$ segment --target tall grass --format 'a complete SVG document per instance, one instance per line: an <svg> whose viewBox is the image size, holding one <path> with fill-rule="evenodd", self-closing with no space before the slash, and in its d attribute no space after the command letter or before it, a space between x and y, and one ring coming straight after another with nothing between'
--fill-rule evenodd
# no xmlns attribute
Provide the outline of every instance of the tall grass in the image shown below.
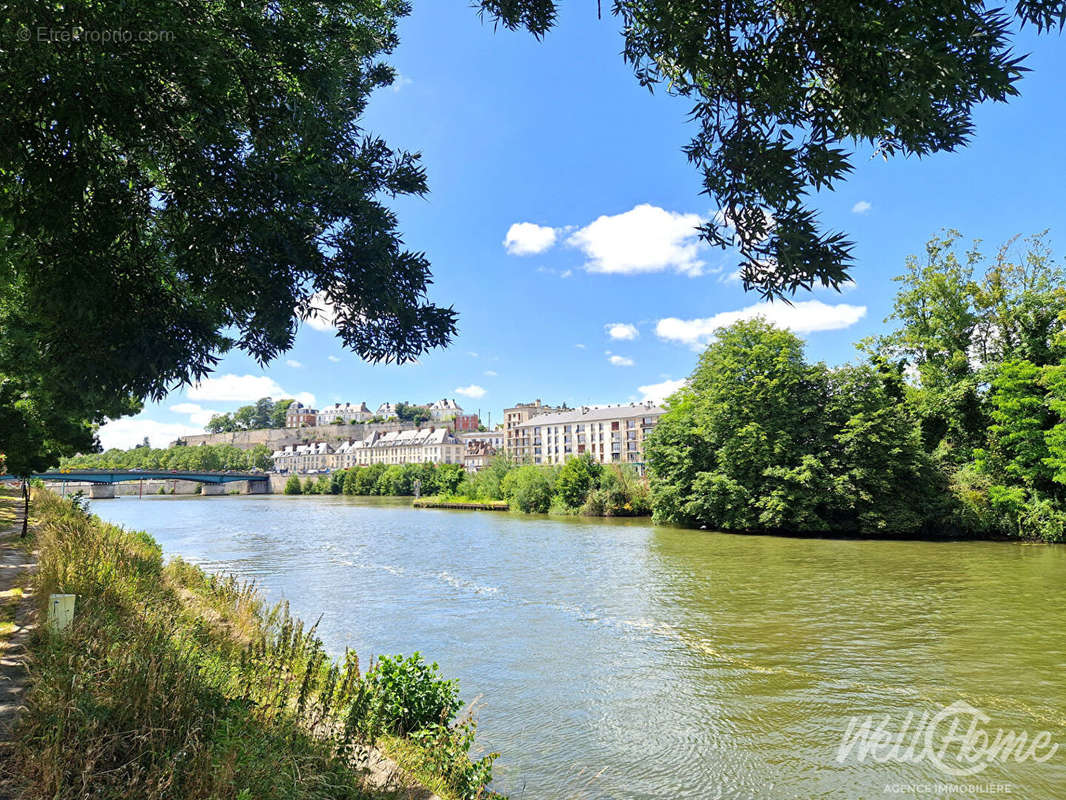
<svg viewBox="0 0 1066 800"><path fill-rule="evenodd" d="M32 642L31 687L7 770L27 796L56 798L201 798L215 800L283 800L367 798L382 796L367 770L372 748L385 734L417 748L421 764L448 797L486 798L493 756L471 763L467 722L453 724L457 690L418 658L384 660L363 673L353 651L337 662L328 657L315 631L290 614L286 604L268 607L254 589L231 578L218 578L176 558L164 567L159 546L146 534L126 531L104 523L51 493L37 492L39 567L36 579L37 597L43 601L53 592L77 594L74 625L62 635L40 629ZM397 692L433 693L447 687L444 705L426 704L422 719L396 722ZM447 752L443 767L433 759Z"/></svg>

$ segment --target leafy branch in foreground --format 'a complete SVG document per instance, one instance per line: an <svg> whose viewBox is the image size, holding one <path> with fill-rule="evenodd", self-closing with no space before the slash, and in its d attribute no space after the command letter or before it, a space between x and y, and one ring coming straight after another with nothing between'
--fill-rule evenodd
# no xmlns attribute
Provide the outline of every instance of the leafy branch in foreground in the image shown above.
<svg viewBox="0 0 1066 800"><path fill-rule="evenodd" d="M825 0L815 3L792 0L614 0L611 11L623 25L624 54L642 87L661 87L692 102L691 117L699 128L685 152L703 175L704 191L717 200L720 211L700 231L711 245L738 247L744 286L772 298L819 284L838 288L848 280L852 246L843 233L823 230L807 199L812 192L835 187L853 169L849 146L867 142L882 156L918 156L965 147L973 133L973 108L986 101L1002 102L1018 94L1017 83L1026 68L1011 48L1012 29L1028 24L1043 32L1064 26L1066 3L1061 0L1020 0L1012 11L968 1L855 3L851 0ZM526 28L539 39L556 23L557 0L479 0L479 12L510 29Z"/></svg>

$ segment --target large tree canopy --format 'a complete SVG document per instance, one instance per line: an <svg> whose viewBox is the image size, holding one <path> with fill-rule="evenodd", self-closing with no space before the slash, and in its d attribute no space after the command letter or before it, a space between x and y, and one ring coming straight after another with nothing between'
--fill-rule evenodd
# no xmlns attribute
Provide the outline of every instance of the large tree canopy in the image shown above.
<svg viewBox="0 0 1066 800"><path fill-rule="evenodd" d="M1003 101L1016 94L1023 59L1011 51L1012 28L1028 24L1042 31L1064 25L1066 6L1063 0L1019 0L1013 11L971 0L818 0L615 0L610 11L623 22L624 54L642 86L662 86L692 102L692 116L699 129L687 149L690 160L702 171L705 191L717 200L721 211L702 228L702 236L713 245L738 247L744 285L772 298L817 284L838 287L848 279L852 245L843 233L824 230L806 201L810 192L832 187L852 170L849 146L867 142L885 157L951 151L966 144L971 135L973 107L987 100ZM481 12L511 29L524 27L540 38L555 24L558 0L479 0Z"/></svg>
<svg viewBox="0 0 1066 800"><path fill-rule="evenodd" d="M201 378L233 347L265 363L290 347L301 318L328 313L345 345L370 361L406 361L451 339L456 315L427 301L430 273L426 257L405 248L384 198L427 190L418 155L394 150L358 125L371 91L392 82L395 73L382 59L396 46L396 19L410 10L405 0L284 0L280 2L113 0L89 3L25 0L4 4L0 20L0 363L0 385L10 417L0 431L0 453L32 448L30 435L46 420L99 421L131 411L142 398L160 398L177 385ZM92 429L85 425L65 441L57 427L51 437L61 453L92 445ZM45 461L55 461L56 447L42 445Z"/></svg>
<svg viewBox="0 0 1066 800"><path fill-rule="evenodd" d="M300 317L329 312L344 343L367 360L405 361L450 340L455 314L426 300L430 274L425 256L405 249L383 196L424 193L425 177L417 155L393 149L358 125L371 91L392 82L394 71L381 60L396 44L395 22L409 10L404 0L290 0L276 3L131 1L76 3L34 1L5 4L0 71L0 253L21 288L21 302L0 320L4 337L18 329L29 347L47 354L48 379L96 391L159 398L178 383L202 377L225 351L236 347L265 362L291 346ZM0 374L19 374L21 364L4 362Z"/></svg>

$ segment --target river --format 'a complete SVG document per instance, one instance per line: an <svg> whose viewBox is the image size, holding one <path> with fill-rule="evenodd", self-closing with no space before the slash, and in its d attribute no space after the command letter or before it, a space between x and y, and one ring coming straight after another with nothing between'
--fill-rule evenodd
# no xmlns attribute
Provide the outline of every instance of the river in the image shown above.
<svg viewBox="0 0 1066 800"><path fill-rule="evenodd" d="M1066 794L1066 547L987 542L852 541L744 536L656 527L646 520L608 520L411 509L407 502L338 497L124 498L95 502L91 510L107 520L152 533L167 554L256 581L272 600L285 599L309 622L323 614L319 632L334 654L353 647L365 665L370 654L421 652L460 682L464 701L479 697L479 745L500 752L494 788L515 798L554 800L613 798L733 798L740 799L929 797L943 786L969 787L972 795L1054 800ZM868 717L894 737L913 715L907 744L923 713L934 715L959 700L970 705L939 716L936 733L975 722L992 737L999 728L1034 737L1046 730L1060 751L1047 747L1026 759L954 761L955 748L939 760L919 746L913 758L860 759L856 747L837 760L849 723ZM953 775L959 766L986 767L969 778Z"/></svg>

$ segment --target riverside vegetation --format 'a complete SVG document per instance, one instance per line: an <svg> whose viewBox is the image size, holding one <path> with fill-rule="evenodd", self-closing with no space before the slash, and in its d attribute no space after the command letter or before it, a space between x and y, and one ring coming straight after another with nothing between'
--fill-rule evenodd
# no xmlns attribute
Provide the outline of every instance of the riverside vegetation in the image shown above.
<svg viewBox="0 0 1066 800"><path fill-rule="evenodd" d="M1013 241L987 261L976 245L959 253L958 233L951 231L928 242L924 260L910 259L889 321L897 323L894 332L860 343L861 361L835 368L805 362L802 340L761 320L741 322L718 331L686 386L675 394L647 446L654 513L659 520L736 531L826 532L1011 537L1063 542L1066 515L1066 277L1038 236L1016 255Z"/></svg>
<svg viewBox="0 0 1066 800"><path fill-rule="evenodd" d="M330 660L314 630L290 615L287 605L267 606L251 585L207 574L177 557L164 565L159 546L145 533L126 531L87 514L79 504L39 490L34 503L39 566L34 587L42 605L53 591L78 595L73 627L61 635L39 628L31 644L32 687L4 771L26 797L78 798L90 787L94 797L254 799L373 798L393 795L368 782L365 771L374 746L396 757L410 772L444 797L466 800L493 796L487 789L495 754L471 761L474 721L460 712L457 683L440 677L435 664L426 665L419 655L384 657L366 666L349 650L340 661Z"/></svg>
<svg viewBox="0 0 1066 800"><path fill-rule="evenodd" d="M229 444L189 446L180 445L167 448L151 448L145 440L144 444L125 450L113 448L100 453L86 453L62 459L61 466L82 469L123 469L211 471L228 470L238 471L249 470L269 470L273 465L271 449L261 443L246 451Z"/></svg>
<svg viewBox="0 0 1066 800"><path fill-rule="evenodd" d="M578 513L595 516L630 516L651 514L650 495L647 482L630 465L600 465L585 455L570 459L562 466L518 464L502 456L496 458L484 469L468 475L459 464L422 464L357 466L302 480L296 475L290 476L284 488L285 494L329 494L403 496L414 495L417 480L421 496L443 503L488 504L504 501L513 509L526 513Z"/></svg>

